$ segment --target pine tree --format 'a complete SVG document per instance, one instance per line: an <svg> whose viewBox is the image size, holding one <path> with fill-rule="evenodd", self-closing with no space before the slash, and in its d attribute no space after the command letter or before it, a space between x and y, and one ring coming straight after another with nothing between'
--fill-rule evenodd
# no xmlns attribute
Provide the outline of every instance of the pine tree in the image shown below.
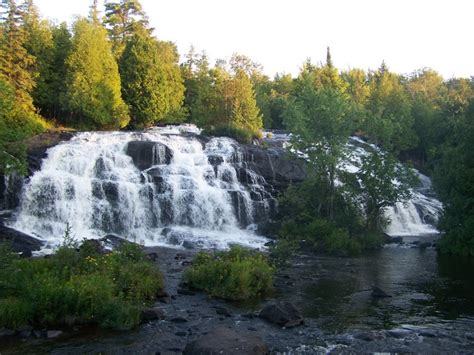
<svg viewBox="0 0 474 355"><path fill-rule="evenodd" d="M33 73L36 78L36 85L32 92L33 101L35 106L42 114L51 117L51 112L52 100L57 97L57 93L51 91L50 83L54 74L53 59L53 38L51 28L47 21L40 19L38 10L31 0L27 0L22 8L23 28L25 32L25 47L30 55L35 58L35 62L32 67Z"/></svg>
<svg viewBox="0 0 474 355"><path fill-rule="evenodd" d="M259 109L257 105L255 92L251 81L247 74L242 69L238 69L232 80L233 92L232 99L232 106L231 119L232 125L254 132L258 132L263 126L262 117Z"/></svg>
<svg viewBox="0 0 474 355"><path fill-rule="evenodd" d="M111 45L107 38L107 31L98 22L96 11L92 9L91 14L92 20L78 19L74 25L74 34L71 53L66 60L67 70L66 83L67 89L63 101L70 114L70 123L80 127L100 129L111 129L124 127L129 123L128 109L121 97L121 87L118 67L112 52Z"/></svg>
<svg viewBox="0 0 474 355"><path fill-rule="evenodd" d="M140 3L138 0L122 0L118 1L106 1L105 6L105 23L107 27L113 46L113 50L116 58L120 58L126 45L127 39L134 35L137 30L141 31L145 28L151 35L152 29L149 28L148 19L144 12Z"/></svg>
<svg viewBox="0 0 474 355"><path fill-rule="evenodd" d="M178 54L175 46L168 42L157 41L144 29L136 31L134 35L127 40L127 44L119 63L121 79L123 84L122 89L123 98L129 106L132 118L131 125L137 128L146 127L160 121L180 121L183 117L180 110L184 97L184 87L178 63Z"/></svg>
<svg viewBox="0 0 474 355"><path fill-rule="evenodd" d="M7 0L4 6L7 16L5 20L2 24L2 32L0 58L0 73L14 86L16 103L26 113L34 113L33 101L31 96L35 83L32 68L35 63L35 58L26 51L25 44L26 38L24 30L21 25L21 13L17 7L15 0Z"/></svg>

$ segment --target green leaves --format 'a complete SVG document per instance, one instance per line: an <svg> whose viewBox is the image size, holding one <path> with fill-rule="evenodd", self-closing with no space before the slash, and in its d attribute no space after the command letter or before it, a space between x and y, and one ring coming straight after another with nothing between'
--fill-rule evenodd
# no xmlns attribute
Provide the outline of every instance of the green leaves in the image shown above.
<svg viewBox="0 0 474 355"><path fill-rule="evenodd" d="M141 128L150 126L157 122L170 121L179 121L179 114L184 97L184 87L178 65L178 55L175 45L169 42L160 42L153 38L145 31L137 31L127 42L125 49L120 60L120 72L122 83L122 91L124 99L129 106L132 118L130 125L136 128Z"/></svg>
<svg viewBox="0 0 474 355"><path fill-rule="evenodd" d="M67 66L66 91L64 98L64 103L74 118L73 125L99 129L113 129L125 127L129 123L128 109L122 99L120 91L121 87L117 64L111 50L111 46L107 39L107 32L100 24L91 23L85 19L78 19L74 26L74 34L71 52L66 61Z"/></svg>

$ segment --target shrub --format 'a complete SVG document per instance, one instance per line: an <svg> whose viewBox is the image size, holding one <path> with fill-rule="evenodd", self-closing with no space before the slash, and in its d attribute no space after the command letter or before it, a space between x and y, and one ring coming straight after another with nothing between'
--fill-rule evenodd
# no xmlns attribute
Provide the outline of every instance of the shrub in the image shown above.
<svg viewBox="0 0 474 355"><path fill-rule="evenodd" d="M141 310L163 287L162 275L153 264L146 259L141 247L131 243L126 243L115 251L104 255L99 254L87 241L77 250L65 242L52 257L47 258L29 259L18 259L3 246L0 255L0 326L15 329L26 324L43 326L50 325L95 323L103 326L128 329L139 323Z"/></svg>
<svg viewBox="0 0 474 355"><path fill-rule="evenodd" d="M273 270L266 257L262 254L235 246L228 251L211 254L205 252L201 252L194 258L192 266L186 272L184 277L191 287L205 291L214 297L235 301L240 300L247 300L264 297L269 294L272 288L272 278Z"/></svg>
<svg viewBox="0 0 474 355"><path fill-rule="evenodd" d="M259 139L263 137L262 136L260 131L252 131L247 129L234 126L227 126L221 125L223 126L217 126L208 128L204 130L201 134L211 136L224 136L232 138L236 140L240 143L249 144L255 139Z"/></svg>

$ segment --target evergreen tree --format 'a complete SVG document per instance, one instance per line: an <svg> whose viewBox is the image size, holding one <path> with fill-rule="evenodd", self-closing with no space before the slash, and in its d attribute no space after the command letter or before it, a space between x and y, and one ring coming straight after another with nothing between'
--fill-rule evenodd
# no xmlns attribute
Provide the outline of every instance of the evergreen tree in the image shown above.
<svg viewBox="0 0 474 355"><path fill-rule="evenodd" d="M16 5L15 0L7 0L4 5L7 16L5 20L2 24L1 48L0 55L0 72L11 84L14 88L15 92L15 101L25 113L33 113L34 109L31 94L35 85L34 77L32 68L35 63L35 58L25 49L26 36L21 21L21 13Z"/></svg>
<svg viewBox="0 0 474 355"><path fill-rule="evenodd" d="M120 60L120 73L123 85L122 90L123 96L130 108L132 118L131 125L138 128L145 127L161 121L178 121L184 119L180 110L184 97L184 87L178 63L178 55L175 47L172 43L156 41L145 29L135 31L134 35L127 40L127 44Z"/></svg>
<svg viewBox="0 0 474 355"><path fill-rule="evenodd" d="M251 81L247 74L239 68L232 80L232 88L233 92L231 97L232 103L231 119L230 120L232 125L254 132L258 132L263 127L262 118L256 100L255 92Z"/></svg>
<svg viewBox="0 0 474 355"><path fill-rule="evenodd" d="M126 45L127 39L133 36L137 30L142 31L145 29L151 34L152 30L148 28L148 20L139 1L137 0L122 0L118 1L105 1L105 23L109 33L109 37L112 41L114 54L116 55L116 58L120 58Z"/></svg>
<svg viewBox="0 0 474 355"><path fill-rule="evenodd" d="M74 25L74 34L71 52L66 61L67 68L66 85L66 92L64 98L65 105L70 113L70 123L77 126L99 129L111 129L125 127L129 121L128 110L121 97L121 88L118 67L112 52L110 43L107 39L107 32L98 22L94 9L91 10L92 21L83 18L76 21Z"/></svg>
<svg viewBox="0 0 474 355"><path fill-rule="evenodd" d="M41 20L37 9L32 0L27 0L24 4L22 11L23 24L23 28L25 32L25 47L30 55L35 58L34 64L32 68L35 78L35 86L32 92L33 101L35 106L42 114L51 115L52 100L59 94L51 90L50 84L56 68L53 67L53 40L51 28L47 21Z"/></svg>
<svg viewBox="0 0 474 355"><path fill-rule="evenodd" d="M65 78L67 77L67 69L66 60L70 54L72 49L71 34L67 28L67 24L63 21L59 26L52 29L53 45L51 56L52 57L51 66L54 70L52 70L47 83L48 87L47 91L51 93L51 95L48 99L48 105L45 109L46 114L50 117L64 121L63 117L67 117L67 107L63 101L62 98L67 89Z"/></svg>

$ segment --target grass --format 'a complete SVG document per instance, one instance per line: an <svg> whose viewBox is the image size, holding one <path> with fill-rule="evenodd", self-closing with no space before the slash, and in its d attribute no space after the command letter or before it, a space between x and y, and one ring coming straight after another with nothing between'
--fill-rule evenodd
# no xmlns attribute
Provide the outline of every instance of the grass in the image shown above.
<svg viewBox="0 0 474 355"><path fill-rule="evenodd" d="M0 245L0 327L15 329L27 325L46 327L54 325L93 324L120 329L129 329L139 324L141 312L156 296L163 287L162 274L145 256L141 247L135 244L125 243L115 251L104 255L98 253L93 244L86 241L77 250L72 243L66 243L53 255L47 258L20 259L4 245Z"/></svg>
<svg viewBox="0 0 474 355"><path fill-rule="evenodd" d="M184 277L190 286L196 289L202 290L215 297L233 301L242 301L262 298L269 294L272 290L273 270L265 255L260 253L234 246L229 251L217 252L212 254L204 252L198 253L193 260L192 266L186 271Z"/></svg>

